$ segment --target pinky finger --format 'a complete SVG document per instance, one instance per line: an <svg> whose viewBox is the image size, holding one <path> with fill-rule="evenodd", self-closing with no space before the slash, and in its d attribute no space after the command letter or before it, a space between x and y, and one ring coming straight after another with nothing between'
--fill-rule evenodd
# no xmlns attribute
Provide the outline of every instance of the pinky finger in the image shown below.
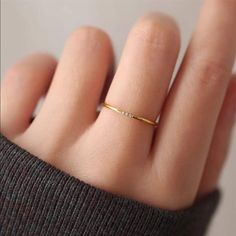
<svg viewBox="0 0 236 236"><path fill-rule="evenodd" d="M235 122L236 108L236 75L234 75L232 79L221 110L216 127L208 157L202 179L199 187L198 196L200 197L210 192L216 188L220 174L227 156L233 131L233 127Z"/></svg>

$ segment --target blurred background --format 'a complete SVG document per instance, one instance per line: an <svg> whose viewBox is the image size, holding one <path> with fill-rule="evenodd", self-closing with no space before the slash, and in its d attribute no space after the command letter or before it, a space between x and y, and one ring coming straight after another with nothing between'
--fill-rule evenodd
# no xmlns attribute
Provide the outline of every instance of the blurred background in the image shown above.
<svg viewBox="0 0 236 236"><path fill-rule="evenodd" d="M182 34L182 47L179 59L180 62L197 19L202 4L202 0L107 0L8 0L1 0L1 79L8 67L18 59L24 55L36 51L47 51L59 57L63 47L66 38L73 30L82 25L92 25L100 27L109 33L112 39L118 61L123 47L130 28L139 17L147 12L154 11L162 11L174 17L179 24ZM224 171L220 184L223 191L223 196L221 204L208 232L208 236L231 236L236 235L236 225L235 221L236 217L236 173L236 132L234 132L233 142L231 148L229 158Z"/></svg>

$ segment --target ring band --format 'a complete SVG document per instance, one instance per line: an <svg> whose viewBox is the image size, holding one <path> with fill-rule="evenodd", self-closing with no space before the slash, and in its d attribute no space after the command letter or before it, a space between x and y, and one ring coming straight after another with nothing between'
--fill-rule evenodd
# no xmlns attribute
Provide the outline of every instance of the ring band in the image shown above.
<svg viewBox="0 0 236 236"><path fill-rule="evenodd" d="M157 127L157 122L150 120L140 116L135 115L129 112L123 110L119 108L113 106L109 104L104 102L103 104L102 102L102 106L116 112L121 114L129 118L132 118L146 123L155 127Z"/></svg>

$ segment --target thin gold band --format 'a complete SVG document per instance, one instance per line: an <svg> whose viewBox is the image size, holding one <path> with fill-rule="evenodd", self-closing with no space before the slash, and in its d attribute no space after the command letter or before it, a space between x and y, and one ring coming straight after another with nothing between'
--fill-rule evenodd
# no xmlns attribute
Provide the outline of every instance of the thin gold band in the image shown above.
<svg viewBox="0 0 236 236"><path fill-rule="evenodd" d="M122 110L119 108L117 108L109 104L104 102L103 104L102 102L102 106L114 111L123 115L127 117L135 119L146 123L155 127L157 127L157 122L153 121L150 120L140 116L135 115L129 112Z"/></svg>

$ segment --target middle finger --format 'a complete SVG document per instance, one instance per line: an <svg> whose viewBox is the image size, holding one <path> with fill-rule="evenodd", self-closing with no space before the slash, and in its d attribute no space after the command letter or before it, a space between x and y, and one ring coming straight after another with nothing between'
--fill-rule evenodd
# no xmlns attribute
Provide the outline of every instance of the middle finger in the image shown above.
<svg viewBox="0 0 236 236"><path fill-rule="evenodd" d="M166 103L163 114L161 119L154 150L155 160L154 162L160 177L167 183L166 196L176 196L176 201L178 201L174 207L181 207L192 204L195 197L204 167L212 138L218 115L220 111L229 82L235 55L236 33L235 23L236 21L236 1L228 1L206 0L203 9L197 28L175 82ZM168 200L172 202L172 197Z"/></svg>

